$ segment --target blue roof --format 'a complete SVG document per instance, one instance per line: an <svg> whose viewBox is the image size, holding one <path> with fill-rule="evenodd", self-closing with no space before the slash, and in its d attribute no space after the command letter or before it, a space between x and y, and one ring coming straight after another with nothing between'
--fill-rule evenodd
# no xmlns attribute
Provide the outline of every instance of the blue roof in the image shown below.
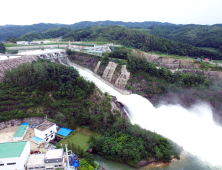
<svg viewBox="0 0 222 170"><path fill-rule="evenodd" d="M34 137L30 139L39 143L43 141L43 139L39 138L35 136L36 137Z"/></svg>
<svg viewBox="0 0 222 170"><path fill-rule="evenodd" d="M28 121L27 123L23 123L20 125L29 125Z"/></svg>
<svg viewBox="0 0 222 170"><path fill-rule="evenodd" d="M74 131L73 130L63 127L56 133L63 136L68 136L70 132Z"/></svg>

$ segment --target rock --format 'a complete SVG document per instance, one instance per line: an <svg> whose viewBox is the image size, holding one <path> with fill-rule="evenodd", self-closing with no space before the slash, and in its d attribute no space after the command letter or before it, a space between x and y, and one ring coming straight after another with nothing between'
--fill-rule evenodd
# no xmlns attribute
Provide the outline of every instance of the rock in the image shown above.
<svg viewBox="0 0 222 170"><path fill-rule="evenodd" d="M114 110L118 110L121 114L122 117L128 117L124 109L123 110L123 105L119 102L118 102L116 97L115 96L111 96L111 98L114 104L115 104L114 108L117 108Z"/></svg>
<svg viewBox="0 0 222 170"><path fill-rule="evenodd" d="M121 72L120 76L118 77L115 83L115 87L116 86L120 88L123 88L124 89L126 85L128 80L129 80L130 76L130 72L127 71L126 66L127 65L122 65Z"/></svg>
<svg viewBox="0 0 222 170"><path fill-rule="evenodd" d="M100 60L97 64L96 69L95 67L94 71L96 74L98 70L101 62Z"/></svg>
<svg viewBox="0 0 222 170"><path fill-rule="evenodd" d="M106 80L110 82L111 82L112 78L113 75L117 66L117 64L113 62L109 62L106 68L105 67L105 71L103 73L102 77Z"/></svg>
<svg viewBox="0 0 222 170"><path fill-rule="evenodd" d="M140 161L138 162L138 166L141 167L152 163L156 160L155 159L154 157L150 157L149 161L145 160Z"/></svg>

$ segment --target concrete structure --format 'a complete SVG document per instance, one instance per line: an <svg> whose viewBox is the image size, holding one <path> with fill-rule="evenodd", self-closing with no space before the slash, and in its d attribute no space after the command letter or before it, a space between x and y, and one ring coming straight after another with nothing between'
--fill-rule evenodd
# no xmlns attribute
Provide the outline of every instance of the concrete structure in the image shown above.
<svg viewBox="0 0 222 170"><path fill-rule="evenodd" d="M55 137L55 133L57 132L56 128L56 124L55 124L51 122L47 121L41 124L40 125L39 127L35 128L35 136L44 140L44 142L48 142L54 139Z"/></svg>
<svg viewBox="0 0 222 170"><path fill-rule="evenodd" d="M30 155L30 146L29 142L25 141L21 141L19 142L14 142L4 143L0 143L0 170L25 170L29 155Z"/></svg>
<svg viewBox="0 0 222 170"><path fill-rule="evenodd" d="M13 138L15 141L23 140L23 139L25 136L26 132L27 132L29 127L29 123L24 123L22 124L21 124L19 128L16 132Z"/></svg>
<svg viewBox="0 0 222 170"><path fill-rule="evenodd" d="M64 150L62 149L53 149L55 150L50 150L45 153L47 154L31 155L30 156L28 160L27 166L27 170L36 169L46 170L51 169L61 168L65 168L66 166L64 162Z"/></svg>
<svg viewBox="0 0 222 170"><path fill-rule="evenodd" d="M14 126L20 126L22 123L29 122L29 124L40 124L46 121L47 120L46 116L44 117L33 117L29 118L17 119L13 119L8 121L2 122L0 124L0 130L6 128ZM1 64L0 67L1 69Z"/></svg>

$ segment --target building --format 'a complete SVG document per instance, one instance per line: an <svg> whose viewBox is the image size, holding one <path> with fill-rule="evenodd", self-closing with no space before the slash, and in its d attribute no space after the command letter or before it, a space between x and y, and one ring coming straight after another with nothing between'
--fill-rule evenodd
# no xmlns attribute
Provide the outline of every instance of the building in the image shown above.
<svg viewBox="0 0 222 170"><path fill-rule="evenodd" d="M24 123L22 124L21 124L19 128L16 132L13 138L15 141L23 140L24 136L25 137L27 130L28 132L29 127L29 123Z"/></svg>
<svg viewBox="0 0 222 170"><path fill-rule="evenodd" d="M19 45L30 45L30 42L26 41L17 41L16 44Z"/></svg>
<svg viewBox="0 0 222 170"><path fill-rule="evenodd" d="M49 142L49 141L54 139L55 137L55 133L57 132L56 128L56 124L48 121L45 122L41 124L36 128L34 130L36 138L37 137L44 140L42 141L44 142Z"/></svg>
<svg viewBox="0 0 222 170"><path fill-rule="evenodd" d="M44 159L45 155L46 154L32 154L34 155L30 155L27 163L27 170L34 169L41 169L41 170L45 169Z"/></svg>
<svg viewBox="0 0 222 170"><path fill-rule="evenodd" d="M38 169L44 170L60 168L63 168L67 165L64 162L64 150L62 149L53 149L55 150L50 150L45 153L47 154L30 155L30 156L28 160L27 166L27 170Z"/></svg>
<svg viewBox="0 0 222 170"><path fill-rule="evenodd" d="M32 41L31 44L44 44L52 42L48 40L43 40L45 41Z"/></svg>
<svg viewBox="0 0 222 170"><path fill-rule="evenodd" d="M12 142L4 143L0 143L0 170L25 170L29 155L30 155L30 146L29 142L25 141L20 141L18 142Z"/></svg>

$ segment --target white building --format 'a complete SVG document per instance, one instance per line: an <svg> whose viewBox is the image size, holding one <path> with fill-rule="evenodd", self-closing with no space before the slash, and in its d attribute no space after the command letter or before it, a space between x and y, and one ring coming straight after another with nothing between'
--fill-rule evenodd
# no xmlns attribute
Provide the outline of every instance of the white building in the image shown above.
<svg viewBox="0 0 222 170"><path fill-rule="evenodd" d="M53 122L46 121L36 128L35 127L34 133L35 131L35 136L42 139L46 142L50 142L49 141L54 139L55 137L55 133L57 132L56 128L56 124L52 123Z"/></svg>
<svg viewBox="0 0 222 170"><path fill-rule="evenodd" d="M45 41L32 41L31 44L46 44L52 42L48 40L43 40Z"/></svg>
<svg viewBox="0 0 222 170"><path fill-rule="evenodd" d="M21 142L16 142L0 143L0 170L25 170L26 165L30 154L30 145L28 141L19 141Z"/></svg>
<svg viewBox="0 0 222 170"><path fill-rule="evenodd" d="M16 141L20 141L23 140L23 139L25 136L29 128L29 123L24 123L22 124L21 124L19 128L16 132L13 138L15 142Z"/></svg>
<svg viewBox="0 0 222 170"><path fill-rule="evenodd" d="M30 42L26 41L17 41L17 43L16 41L17 45L30 45Z"/></svg>

